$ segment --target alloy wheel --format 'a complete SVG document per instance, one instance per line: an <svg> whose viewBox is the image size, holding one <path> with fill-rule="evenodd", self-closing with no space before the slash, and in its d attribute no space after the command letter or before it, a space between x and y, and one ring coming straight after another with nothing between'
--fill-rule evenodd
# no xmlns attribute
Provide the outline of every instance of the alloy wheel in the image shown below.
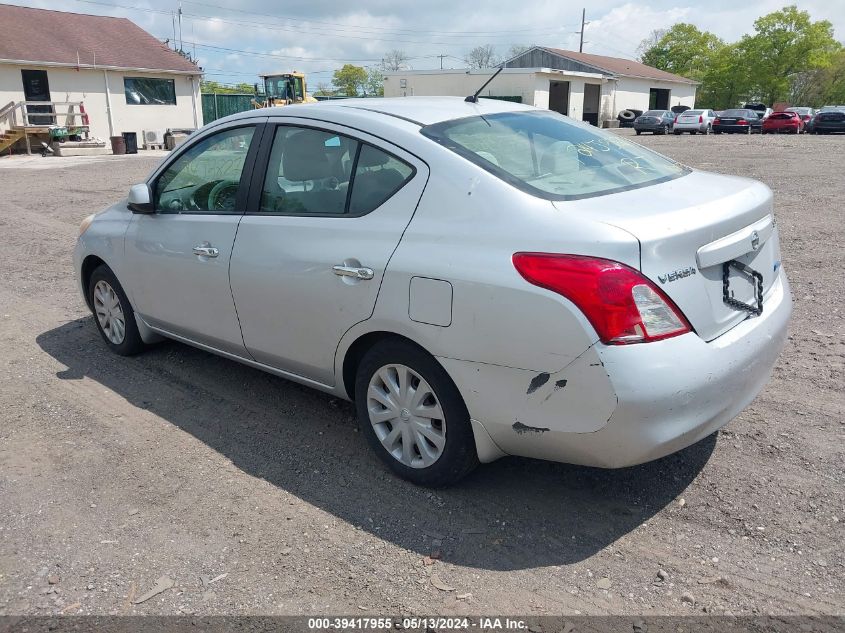
<svg viewBox="0 0 845 633"><path fill-rule="evenodd" d="M367 410L370 422L378 439L391 456L404 465L413 468L426 468L435 463L442 455L446 445L446 421L439 399L427 381L416 371L402 364L390 364L382 367L374 373L369 383L367 393Z"/></svg>
<svg viewBox="0 0 845 633"><path fill-rule="evenodd" d="M108 340L115 345L120 345L124 340L126 333L126 325L123 311L119 298L111 285L104 280L96 282L93 293L94 311L100 325Z"/></svg>

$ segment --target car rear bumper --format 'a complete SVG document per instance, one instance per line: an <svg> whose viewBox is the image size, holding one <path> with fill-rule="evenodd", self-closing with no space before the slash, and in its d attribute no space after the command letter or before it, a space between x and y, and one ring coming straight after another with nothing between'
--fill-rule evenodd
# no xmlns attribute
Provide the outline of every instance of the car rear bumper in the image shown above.
<svg viewBox="0 0 845 633"><path fill-rule="evenodd" d="M692 333L657 342L625 346L607 346L597 343L559 372L547 374L443 358L439 359L458 385L473 420L480 422L498 448L507 454L609 468L618 468L650 461L683 449L718 430L743 410L765 385L784 343L792 306L787 278L782 271L765 298L764 314L748 319L709 343Z"/></svg>
<svg viewBox="0 0 845 633"><path fill-rule="evenodd" d="M709 124L707 122L699 123L698 122L686 123L676 122L674 125L674 130L677 131L689 132L696 131L705 131L708 127Z"/></svg>
<svg viewBox="0 0 845 633"><path fill-rule="evenodd" d="M813 130L817 132L845 132L845 122L839 123L834 122L830 123L816 122L813 127Z"/></svg>
<svg viewBox="0 0 845 633"><path fill-rule="evenodd" d="M749 133L749 129L754 130L753 126L745 125L715 125L715 123L712 127L712 131L716 132L729 133Z"/></svg>
<svg viewBox="0 0 845 633"><path fill-rule="evenodd" d="M666 124L634 124L633 126L636 131L647 132L658 132L662 131L666 127L672 128Z"/></svg>

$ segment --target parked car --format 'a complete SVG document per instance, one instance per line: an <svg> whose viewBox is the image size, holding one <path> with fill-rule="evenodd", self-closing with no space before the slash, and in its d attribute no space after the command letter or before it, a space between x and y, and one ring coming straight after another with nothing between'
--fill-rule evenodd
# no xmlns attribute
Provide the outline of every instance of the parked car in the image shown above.
<svg viewBox="0 0 845 633"><path fill-rule="evenodd" d="M789 133L798 134L802 132L804 128L804 123L800 115L795 112L775 112L762 122L762 134L773 133Z"/></svg>
<svg viewBox="0 0 845 633"><path fill-rule="evenodd" d="M753 103L747 103L742 107L745 109L749 109L755 111L760 119L764 120L770 116L773 112L772 108L768 107L766 104L760 103Z"/></svg>
<svg viewBox="0 0 845 633"><path fill-rule="evenodd" d="M845 106L827 106L822 108L816 113L811 122L809 129L813 134L824 134L845 132Z"/></svg>
<svg viewBox="0 0 845 633"><path fill-rule="evenodd" d="M361 428L374 452L399 475L419 484L437 486L453 483L478 464L509 454L605 467L621 467L656 459L708 436L736 416L763 388L785 339L792 301L781 261L770 188L757 181L693 170L614 134L549 111L497 100L414 97L335 101L245 112L216 120L190 136L123 200L83 221L73 258L78 284L107 349L121 355L137 354L161 338L174 339L354 402Z"/></svg>
<svg viewBox="0 0 845 633"><path fill-rule="evenodd" d="M654 134L667 134L673 129L675 118L675 114L668 110L648 110L634 120L633 126L637 135L639 135L643 132L650 132Z"/></svg>
<svg viewBox="0 0 845 633"><path fill-rule="evenodd" d="M686 131L692 134L696 134L700 132L704 134L709 134L712 128L712 124L716 116L715 112L711 110L688 110L678 115L674 124L674 134L679 135Z"/></svg>
<svg viewBox="0 0 845 633"><path fill-rule="evenodd" d="M808 107L802 107L799 106L795 107L791 107L785 108L784 112L794 112L798 113L801 117L804 124L804 129L803 127L802 132L808 132L808 126L813 117L816 112L814 108Z"/></svg>
<svg viewBox="0 0 845 633"><path fill-rule="evenodd" d="M729 133L740 133L749 134L761 131L763 121L754 110L747 109L730 109L724 111L714 119L712 126L712 130L714 134Z"/></svg>

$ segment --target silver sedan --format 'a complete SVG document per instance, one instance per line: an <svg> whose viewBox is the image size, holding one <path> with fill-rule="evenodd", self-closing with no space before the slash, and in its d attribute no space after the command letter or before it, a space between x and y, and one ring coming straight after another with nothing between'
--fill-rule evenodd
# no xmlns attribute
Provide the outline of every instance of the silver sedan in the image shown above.
<svg viewBox="0 0 845 633"><path fill-rule="evenodd" d="M700 133L705 134L710 134L713 122L716 117L715 111L707 109L686 110L677 116L673 129L675 135L679 135L685 132L692 134Z"/></svg>
<svg viewBox="0 0 845 633"><path fill-rule="evenodd" d="M355 402L360 424L376 454L398 474L421 485L442 486L455 482L481 462L514 455L614 468L659 458L705 438L735 417L764 386L785 339L792 301L781 263L771 190L759 182L693 170L610 133L551 112L500 101L447 98L361 99L259 110L218 120L194 134L121 201L83 221L74 257L80 288L107 347L121 355L137 354L163 338L174 339Z"/></svg>

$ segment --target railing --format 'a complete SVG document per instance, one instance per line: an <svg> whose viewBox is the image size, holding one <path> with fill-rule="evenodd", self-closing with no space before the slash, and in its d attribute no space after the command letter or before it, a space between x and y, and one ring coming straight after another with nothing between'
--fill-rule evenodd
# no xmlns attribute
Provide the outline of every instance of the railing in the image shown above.
<svg viewBox="0 0 845 633"><path fill-rule="evenodd" d="M13 119L16 106L15 102L11 101L0 109L0 125L5 123L6 127L12 127L8 120Z"/></svg>
<svg viewBox="0 0 845 633"><path fill-rule="evenodd" d="M81 111L82 102L54 102L22 101L14 104L10 112L6 114L6 119L11 121L10 127L21 129L44 128L53 126L66 127L82 127L87 126L86 120L88 115ZM49 107L50 111L41 112L37 111L29 111L32 106L39 107ZM67 110L63 112L57 111L57 107L63 107ZM10 106L5 106L2 113Z"/></svg>

